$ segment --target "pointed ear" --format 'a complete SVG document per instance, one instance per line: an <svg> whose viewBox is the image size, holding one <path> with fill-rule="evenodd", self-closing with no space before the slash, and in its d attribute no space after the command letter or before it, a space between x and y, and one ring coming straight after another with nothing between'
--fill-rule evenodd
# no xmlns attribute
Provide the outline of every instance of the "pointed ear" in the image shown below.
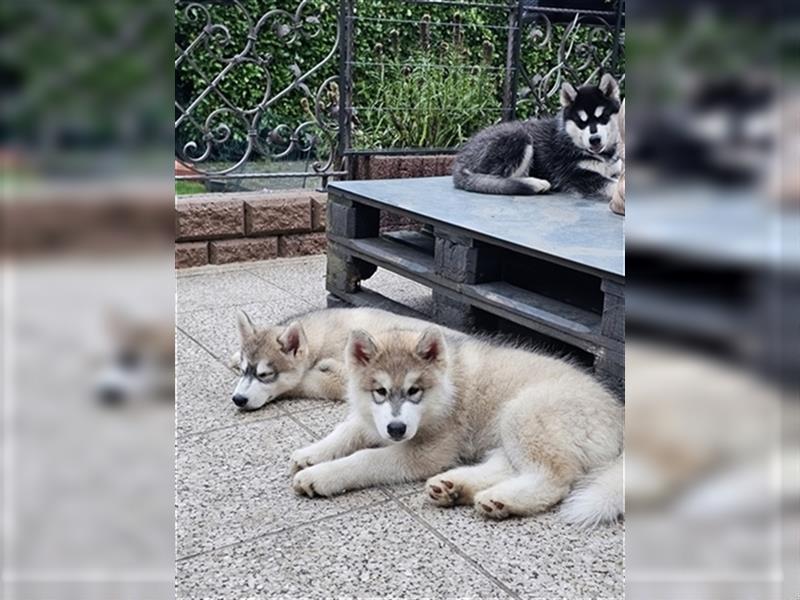
<svg viewBox="0 0 800 600"><path fill-rule="evenodd" d="M599 88L604 95L613 100L618 101L620 100L620 92L618 83L610 73L605 73L600 80Z"/></svg>
<svg viewBox="0 0 800 600"><path fill-rule="evenodd" d="M277 339L284 353L296 355L305 349L306 345L306 337L302 326L297 320L290 323L281 335Z"/></svg>
<svg viewBox="0 0 800 600"><path fill-rule="evenodd" d="M560 99L562 107L567 107L571 105L575 100L577 96L577 92L573 85L565 81L562 85L560 93Z"/></svg>
<svg viewBox="0 0 800 600"><path fill-rule="evenodd" d="M376 355L378 351L377 343L366 331L358 329L352 331L349 337L347 348L347 357L357 365L366 366Z"/></svg>
<svg viewBox="0 0 800 600"><path fill-rule="evenodd" d="M427 361L432 362L436 362L443 359L446 351L444 336L440 328L436 326L432 326L425 329L420 337L415 350L418 356Z"/></svg>
<svg viewBox="0 0 800 600"><path fill-rule="evenodd" d="M256 327L249 316L243 310L239 310L237 314L237 322L241 340L243 341L254 335L256 331Z"/></svg>

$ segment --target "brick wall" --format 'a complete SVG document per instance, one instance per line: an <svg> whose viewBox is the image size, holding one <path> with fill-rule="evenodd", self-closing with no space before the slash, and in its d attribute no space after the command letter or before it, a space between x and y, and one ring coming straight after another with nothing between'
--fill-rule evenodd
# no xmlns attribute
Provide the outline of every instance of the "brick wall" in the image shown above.
<svg viewBox="0 0 800 600"><path fill-rule="evenodd" d="M324 252L325 244L325 212L326 194L308 190L291 190L278 193L258 192L195 195L177 198L175 203L176 267L181 268L204 265L261 260L283 256L294 256Z"/></svg>
<svg viewBox="0 0 800 600"><path fill-rule="evenodd" d="M176 269L212 264L220 264L324 253L326 248L325 227L325 209L327 194L308 190L289 190L278 192L256 192L196 195L178 197L175 203ZM355 156L350 163L351 176L355 179L378 179L441 176L449 174L453 157L448 155L430 156ZM381 230L389 230L414 226L412 221L390 215L382 215Z"/></svg>

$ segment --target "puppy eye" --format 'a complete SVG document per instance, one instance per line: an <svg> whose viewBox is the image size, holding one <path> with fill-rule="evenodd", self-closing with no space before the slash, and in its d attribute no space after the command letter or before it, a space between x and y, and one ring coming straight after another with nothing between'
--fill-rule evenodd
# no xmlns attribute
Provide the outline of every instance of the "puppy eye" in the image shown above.
<svg viewBox="0 0 800 600"><path fill-rule="evenodd" d="M258 374L257 373L257 377L261 380L267 381L275 378L275 373L271 372L267 372Z"/></svg>
<svg viewBox="0 0 800 600"><path fill-rule="evenodd" d="M384 397L387 395L387 391L385 388L381 387L374 390L374 392L378 395L382 397Z"/></svg>
<svg viewBox="0 0 800 600"><path fill-rule="evenodd" d="M416 387L417 386L413 386L408 389L407 394L409 396L414 396L418 393L420 392L420 388Z"/></svg>

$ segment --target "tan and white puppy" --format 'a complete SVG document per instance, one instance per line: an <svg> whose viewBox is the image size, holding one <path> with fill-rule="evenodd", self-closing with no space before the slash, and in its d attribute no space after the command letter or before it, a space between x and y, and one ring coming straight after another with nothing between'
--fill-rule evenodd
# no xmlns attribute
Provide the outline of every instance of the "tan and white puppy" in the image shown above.
<svg viewBox="0 0 800 600"><path fill-rule="evenodd" d="M284 324L265 327L257 327L246 313L240 311L238 320L241 348L231 357L231 366L241 375L232 396L233 403L242 410L256 410L279 397L310 397L343 400L345 395L345 382L342 370L342 359L350 331L359 328L366 328L372 331L381 331L398 327L421 330L430 325L425 321L397 315L386 311L370 308L325 309L309 313Z"/></svg>
<svg viewBox="0 0 800 600"><path fill-rule="evenodd" d="M572 486L581 484L564 513L569 520L589 524L615 519L622 510L621 454L623 410L619 402L592 377L563 360L468 337L452 338L434 326L422 332L400 330L371 335L363 330L352 332L345 355L350 415L327 437L292 456L293 490L307 496L329 496L358 488L429 478L426 491L433 503L443 507L467 503L489 518L530 515L545 510L570 495Z"/></svg>

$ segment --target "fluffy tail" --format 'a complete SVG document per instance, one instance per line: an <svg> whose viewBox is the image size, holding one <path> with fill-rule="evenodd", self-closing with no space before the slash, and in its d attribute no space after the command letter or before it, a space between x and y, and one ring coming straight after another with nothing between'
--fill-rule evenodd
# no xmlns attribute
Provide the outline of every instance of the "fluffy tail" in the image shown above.
<svg viewBox="0 0 800 600"><path fill-rule="evenodd" d="M456 168L453 173L453 178L455 187L468 191L488 194L511 195L532 195L538 193L543 190L538 190L521 179L484 174L475 174L464 168Z"/></svg>
<svg viewBox="0 0 800 600"><path fill-rule="evenodd" d="M623 455L620 455L615 461L591 472L582 480L565 500L562 505L561 514L568 522L587 528L594 527L604 522L612 522L618 519L624 510L623 467Z"/></svg>

